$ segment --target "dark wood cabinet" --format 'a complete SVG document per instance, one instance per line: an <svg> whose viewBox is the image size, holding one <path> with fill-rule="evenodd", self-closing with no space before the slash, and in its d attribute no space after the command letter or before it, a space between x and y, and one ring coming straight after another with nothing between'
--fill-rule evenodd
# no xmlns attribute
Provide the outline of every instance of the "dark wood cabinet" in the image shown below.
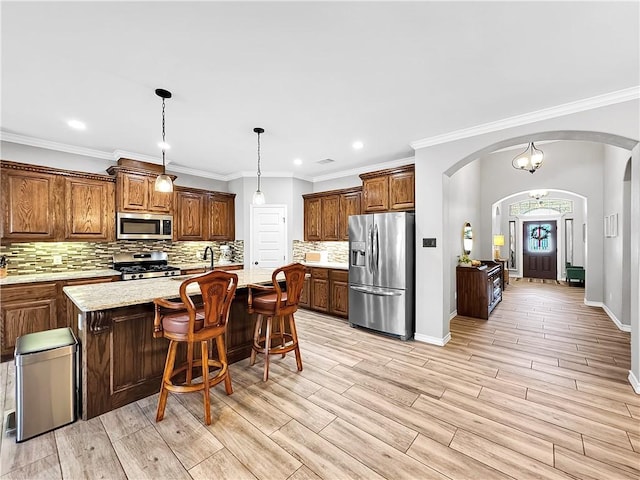
<svg viewBox="0 0 640 480"><path fill-rule="evenodd" d="M175 191L176 203L176 209L174 222L175 226L175 236L176 240L205 240L204 224L205 212L205 195L184 189Z"/></svg>
<svg viewBox="0 0 640 480"><path fill-rule="evenodd" d="M330 293L329 286L328 269L322 268L312 268L311 277L311 309L329 313L329 297Z"/></svg>
<svg viewBox="0 0 640 480"><path fill-rule="evenodd" d="M235 194L218 193L214 193L208 196L208 215L209 221L207 238L210 240L235 240Z"/></svg>
<svg viewBox="0 0 640 480"><path fill-rule="evenodd" d="M116 211L121 212L142 212L162 214L173 214L173 194L169 192L155 192L155 181L158 175L162 173L162 166L128 159L120 158L117 165L108 168L107 172L116 177Z"/></svg>
<svg viewBox="0 0 640 480"><path fill-rule="evenodd" d="M339 207L340 195L329 195L321 197L321 238L325 241L336 241L340 239L339 228Z"/></svg>
<svg viewBox="0 0 640 480"><path fill-rule="evenodd" d="M319 241L322 239L321 224L321 197L311 197L303 196L304 200L304 241Z"/></svg>
<svg viewBox="0 0 640 480"><path fill-rule="evenodd" d="M406 165L406 166L361 174L360 177L363 182L363 188L362 207L363 213L373 213L380 212L413 210L415 207L415 174L414 165Z"/></svg>
<svg viewBox="0 0 640 480"><path fill-rule="evenodd" d="M456 273L457 303L457 315L466 316L487 319L492 311L502 299L502 264L491 261L484 261L480 267L468 267L456 266Z"/></svg>
<svg viewBox="0 0 640 480"><path fill-rule="evenodd" d="M348 298L349 294L348 271L344 270L337 270L333 269L329 271L330 287L330 313L339 316L348 317Z"/></svg>
<svg viewBox="0 0 640 480"><path fill-rule="evenodd" d="M348 216L361 214L361 186L353 188L329 191L303 195L304 203L304 241L333 241L348 240Z"/></svg>
<svg viewBox="0 0 640 480"><path fill-rule="evenodd" d="M2 190L1 202L3 219L1 223L3 240L16 241L50 241L81 240L111 241L115 238L114 203L114 179L110 176L70 171L41 166L2 161L0 165L0 186Z"/></svg>
<svg viewBox="0 0 640 480"><path fill-rule="evenodd" d="M65 201L66 211L65 240L80 240L111 241L115 239L114 226L114 183L82 178L65 178Z"/></svg>
<svg viewBox="0 0 640 480"><path fill-rule="evenodd" d="M311 269L307 268L305 270L305 277L303 287L300 298L299 303L300 306L306 308L311 308Z"/></svg>
<svg viewBox="0 0 640 480"><path fill-rule="evenodd" d="M1 183L2 193L1 197L3 217L2 239L30 241L53 240L58 236L56 226L61 219L59 216L62 212L57 211L56 204L55 186L56 176L38 171L16 170L8 169L8 164L3 161Z"/></svg>
<svg viewBox="0 0 640 480"><path fill-rule="evenodd" d="M339 218L339 240L348 241L349 237L348 218L353 215L360 215L362 211L361 208L361 203L362 191L360 187L352 191L348 191L340 195Z"/></svg>

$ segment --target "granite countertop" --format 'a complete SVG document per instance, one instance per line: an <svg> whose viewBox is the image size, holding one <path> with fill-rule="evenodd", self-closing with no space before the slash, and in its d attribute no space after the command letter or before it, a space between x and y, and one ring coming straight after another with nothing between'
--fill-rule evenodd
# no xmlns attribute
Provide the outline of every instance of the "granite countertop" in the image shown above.
<svg viewBox="0 0 640 480"><path fill-rule="evenodd" d="M45 282L91 278L116 276L120 276L121 272L111 269L102 269L98 270L74 270L62 272L55 272L34 274L18 275L13 275L0 279L0 286L28 283Z"/></svg>
<svg viewBox="0 0 640 480"><path fill-rule="evenodd" d="M179 277L167 277L106 283L64 287L63 291L81 311L85 312L111 309L120 307L150 303L156 298L179 298L180 282L192 276L181 276ZM271 284L273 270L268 269L233 270L238 276L238 288L245 287L249 284ZM199 293L198 283L192 283L186 292L195 294Z"/></svg>
<svg viewBox="0 0 640 480"><path fill-rule="evenodd" d="M299 262L306 266L311 267L325 268L336 269L349 270L349 266L348 263L334 262L313 262L303 261Z"/></svg>

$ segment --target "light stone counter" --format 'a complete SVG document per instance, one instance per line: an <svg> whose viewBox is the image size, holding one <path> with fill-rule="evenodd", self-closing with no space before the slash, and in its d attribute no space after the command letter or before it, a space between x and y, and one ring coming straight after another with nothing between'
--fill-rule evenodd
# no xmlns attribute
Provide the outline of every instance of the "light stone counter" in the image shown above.
<svg viewBox="0 0 640 480"><path fill-rule="evenodd" d="M107 277L114 276L120 276L121 272L109 269L102 269L100 270L74 270L62 272L43 273L37 274L13 275L0 279L0 286L9 285L28 283L57 281L68 280L73 280L87 278Z"/></svg>
<svg viewBox="0 0 640 480"><path fill-rule="evenodd" d="M349 266L348 263L332 262L309 262L303 261L302 264L308 267L328 268L332 269L336 269L349 270Z"/></svg>
<svg viewBox="0 0 640 480"><path fill-rule="evenodd" d="M82 312L105 310L121 307L150 303L156 298L179 298L180 282L192 276L179 276L181 277L157 278L75 286L68 286L63 288L64 292ZM273 271L269 269L252 269L248 270L236 270L232 272L238 275L238 288L245 287L249 284L271 284ZM186 292L196 294L200 291L197 283L191 284Z"/></svg>
<svg viewBox="0 0 640 480"><path fill-rule="evenodd" d="M204 268L206 269L210 267L210 261L203 261L201 262L185 264L180 264L170 263L171 266L179 268L182 270L188 270ZM214 268L220 267L231 266L243 266L244 264L240 262L223 263L216 261L214 264Z"/></svg>

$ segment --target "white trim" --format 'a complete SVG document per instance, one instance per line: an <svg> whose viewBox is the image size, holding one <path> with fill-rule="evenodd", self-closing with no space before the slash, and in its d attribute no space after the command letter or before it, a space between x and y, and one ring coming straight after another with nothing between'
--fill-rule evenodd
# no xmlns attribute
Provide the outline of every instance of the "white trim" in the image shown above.
<svg viewBox="0 0 640 480"><path fill-rule="evenodd" d="M423 334L415 333L413 338L417 341L425 343L439 346L443 346L447 344L451 339L451 335L449 332L445 337L441 338L424 335Z"/></svg>
<svg viewBox="0 0 640 480"><path fill-rule="evenodd" d="M449 321L450 321L456 317L457 315L457 309L455 310L450 314Z"/></svg>
<svg viewBox="0 0 640 480"><path fill-rule="evenodd" d="M414 150L488 133L528 124L593 109L638 99L640 98L640 85L629 88L555 106L548 108L506 118L501 120L490 122L472 127L418 140L409 144Z"/></svg>
<svg viewBox="0 0 640 480"><path fill-rule="evenodd" d="M589 301L585 298L584 300L584 304L588 306L597 307L603 308L604 306L603 302Z"/></svg>
<svg viewBox="0 0 640 480"><path fill-rule="evenodd" d="M640 383L633 373L633 371L629 370L628 380L634 390L636 394L640 394Z"/></svg>
<svg viewBox="0 0 640 480"><path fill-rule="evenodd" d="M608 307L606 304L603 304L602 307L605 312L611 319L617 327L620 330L626 332L631 332L631 327L632 326L623 324Z"/></svg>
<svg viewBox="0 0 640 480"><path fill-rule="evenodd" d="M195 169L175 164L167 165L167 171L171 172L180 173L212 179L222 181L228 181L227 177L220 175L207 171L199 169Z"/></svg>
<svg viewBox="0 0 640 480"><path fill-rule="evenodd" d="M113 155L110 153L78 146L70 145L37 138L0 131L0 140L5 142L21 144L41 148L68 153L109 160L113 160Z"/></svg>
<svg viewBox="0 0 640 480"><path fill-rule="evenodd" d="M331 180L338 178L346 177L383 169L393 168L415 163L415 157L412 156L401 159L376 164L368 165L351 169L318 176L312 178L311 181L315 183L316 182Z"/></svg>

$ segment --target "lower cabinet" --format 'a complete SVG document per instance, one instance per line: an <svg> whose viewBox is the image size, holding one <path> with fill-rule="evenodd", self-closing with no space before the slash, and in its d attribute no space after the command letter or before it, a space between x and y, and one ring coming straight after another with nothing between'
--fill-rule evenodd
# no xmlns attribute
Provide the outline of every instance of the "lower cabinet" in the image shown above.
<svg viewBox="0 0 640 480"><path fill-rule="evenodd" d="M337 316L348 317L348 271L344 270L314 267L312 268L307 268L307 274L301 296L300 305L301 307L332 314Z"/></svg>
<svg viewBox="0 0 640 480"><path fill-rule="evenodd" d="M20 336L41 331L70 326L77 335L77 322L67 316L67 299L62 290L63 286L108 282L120 277L100 277L63 281L8 285L0 287L0 355L2 362L13 358L16 340Z"/></svg>

